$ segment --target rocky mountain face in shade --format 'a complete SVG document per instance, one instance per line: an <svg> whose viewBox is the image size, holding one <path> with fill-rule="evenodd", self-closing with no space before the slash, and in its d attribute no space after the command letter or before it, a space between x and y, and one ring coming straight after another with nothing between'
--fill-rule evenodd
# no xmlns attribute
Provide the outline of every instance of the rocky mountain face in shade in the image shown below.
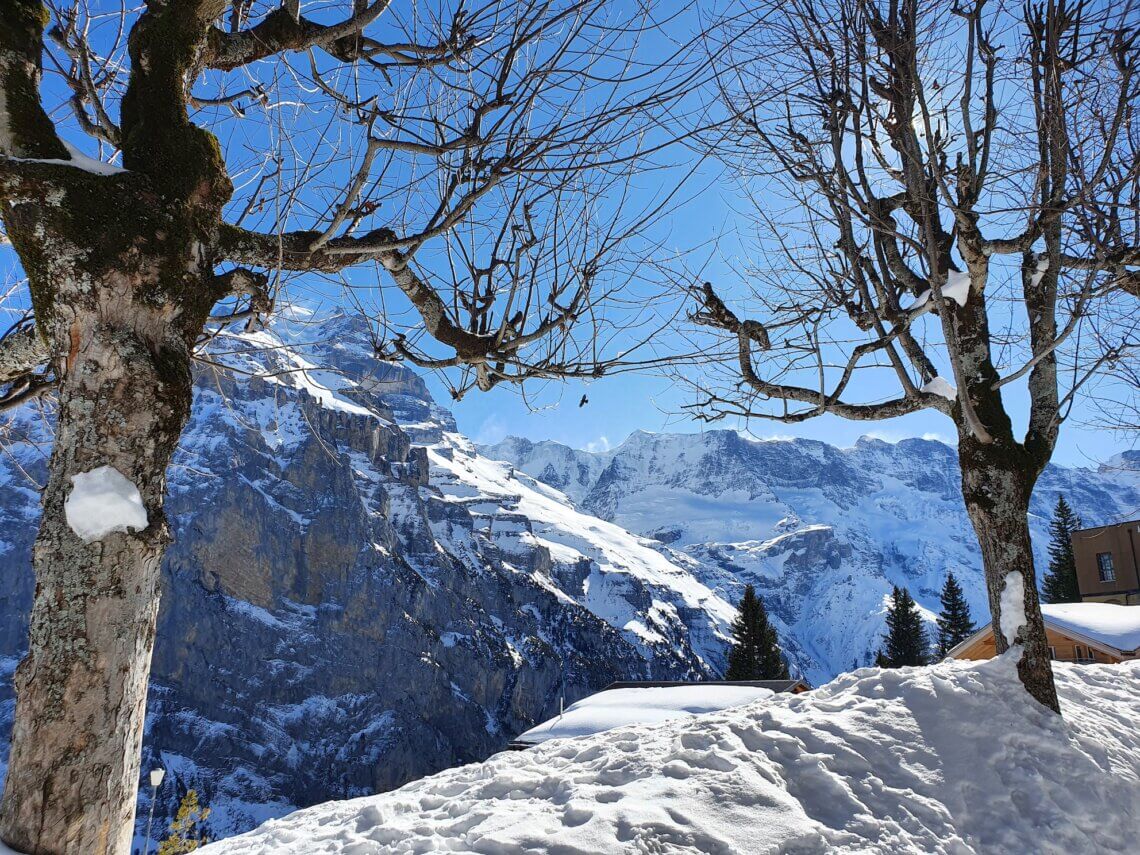
<svg viewBox="0 0 1140 855"><path fill-rule="evenodd" d="M168 510L177 538L166 559L145 742L144 770L159 763L169 771L158 813L173 814L180 793L192 786L213 809L210 823L215 836L234 833L297 806L383 790L446 767L484 758L567 703L620 678L705 678L721 668L730 605L628 532L575 511L568 500L535 480L479 456L414 373L374 361L366 324L339 314L318 321L295 313L266 331L223 334L210 349L227 367L201 367L192 418L170 474ZM13 702L10 676L23 653L33 586L30 559L50 438L28 412L14 422L16 438L0 456L0 759L6 756Z"/></svg>
<svg viewBox="0 0 1140 855"><path fill-rule="evenodd" d="M753 583L764 598L793 664L816 685L842 671L871 663L883 629L885 602L894 584L907 586L930 619L939 608L939 593L949 570L963 582L976 621L988 618L979 550L961 498L956 450L939 442L911 438L894 444L865 437L848 449L810 440L756 440L722 429L699 434L634 433L618 448L594 454L557 444L513 438L479 450L488 457L509 461L522 471L565 493L580 510L656 541L658 549L726 599L736 602L742 584ZM1058 495L1063 493L1088 526L1140 517L1140 452L1126 452L1096 469L1049 466L1042 475L1030 509L1039 576L1047 566L1048 524Z"/></svg>

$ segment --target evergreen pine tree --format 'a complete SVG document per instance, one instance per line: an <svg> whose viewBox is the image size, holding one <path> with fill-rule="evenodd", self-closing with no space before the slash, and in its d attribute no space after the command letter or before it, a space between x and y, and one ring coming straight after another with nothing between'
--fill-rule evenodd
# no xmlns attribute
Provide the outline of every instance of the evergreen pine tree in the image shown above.
<svg viewBox="0 0 1140 855"><path fill-rule="evenodd" d="M927 664L929 660L929 651L930 645L925 625L915 602L906 588L894 586L892 604L888 611L886 620L888 631L883 637L884 645L876 658L876 664L880 667L889 667L893 668Z"/></svg>
<svg viewBox="0 0 1140 855"><path fill-rule="evenodd" d="M738 608L738 615L732 626L733 640L728 659L728 667L724 678L730 680L751 680L788 679L788 670L779 647L777 633L768 620L762 598L758 597L752 585L747 585Z"/></svg>
<svg viewBox="0 0 1140 855"><path fill-rule="evenodd" d="M971 636L976 630L968 604L965 600L961 587L951 571L947 576L941 595L941 610L937 619L938 631L938 655L943 658L948 651Z"/></svg>
<svg viewBox="0 0 1140 855"><path fill-rule="evenodd" d="M728 657L728 666L725 676L726 680L745 680L756 679L754 675L758 671L757 652L758 644L754 629L757 623L758 601L752 585L747 585L738 607L738 614L732 625L733 638Z"/></svg>
<svg viewBox="0 0 1140 855"><path fill-rule="evenodd" d="M1075 561L1071 539L1072 533L1082 527L1082 521L1073 511L1063 496L1059 496L1050 525L1049 566L1042 583L1042 593L1044 601L1051 603L1080 602L1081 598L1077 581Z"/></svg>
<svg viewBox="0 0 1140 855"><path fill-rule="evenodd" d="M764 630L762 638L759 673L762 680L776 680L789 678L789 672L780 647L776 630L767 619L761 598L761 608L764 620Z"/></svg>
<svg viewBox="0 0 1140 855"><path fill-rule="evenodd" d="M190 789L183 798L175 818L171 823L169 836L159 844L156 855L183 855L194 851L209 841L204 824L210 813L210 808L202 808L199 804L196 790Z"/></svg>

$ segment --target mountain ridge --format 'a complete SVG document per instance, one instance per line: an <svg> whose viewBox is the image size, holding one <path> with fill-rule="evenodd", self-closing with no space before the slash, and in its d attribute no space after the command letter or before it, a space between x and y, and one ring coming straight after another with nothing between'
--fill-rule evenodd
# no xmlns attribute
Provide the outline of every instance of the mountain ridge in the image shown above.
<svg viewBox="0 0 1140 855"><path fill-rule="evenodd" d="M842 449L814 439L755 439L729 429L694 433L634 432L619 445L603 452L576 450L554 441L535 442L514 436L479 448L488 457L505 459L531 475L566 491L579 508L655 541L678 562L688 560L696 576L734 603L742 585L751 582L765 598L791 659L812 682L821 682L853 666L870 665L881 634L885 601L895 583L909 587L929 620L933 618L945 573L952 571L962 580L976 621L983 624L988 615L979 550L961 498L956 448L933 439L909 438L893 443L867 436ZM1041 476L1030 508L1038 576L1047 568L1048 523L1057 497L1063 493L1089 526L1140 516L1140 452L1121 453L1095 469L1049 465Z"/></svg>
<svg viewBox="0 0 1140 855"><path fill-rule="evenodd" d="M765 596L794 670L816 683L866 658L881 632L885 593L893 581L909 582L926 609L947 565L970 567L972 534L964 523L951 454L936 444L860 444L856 456L813 440L756 442L723 431L689 435L637 433L616 449L593 455L548 442L475 447L414 371L376 361L372 329L358 316L291 311L260 331L222 330L196 372L194 409L169 475L167 510L177 538L166 558L144 747L144 770L160 764L170 773L156 813L171 816L181 791L193 786L211 807L214 836L236 833L299 806L385 790L448 766L485 758L518 733L614 679L703 679L721 674L734 607L745 582L754 582ZM13 707L11 677L24 645L33 584L30 554L50 439L49 427L21 410L12 422L14 440L0 457L0 768ZM1081 489L1070 496L1077 510L1118 508L1140 498L1129 473L1048 471L1045 481L1077 480ZM979 620L984 617L977 571L963 573ZM884 516L890 527L857 525L870 514Z"/></svg>

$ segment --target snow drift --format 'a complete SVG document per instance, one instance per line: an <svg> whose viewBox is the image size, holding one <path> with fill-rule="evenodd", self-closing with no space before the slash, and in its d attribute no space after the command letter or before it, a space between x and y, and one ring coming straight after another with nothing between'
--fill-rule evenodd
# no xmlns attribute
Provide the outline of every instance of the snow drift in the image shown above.
<svg viewBox="0 0 1140 855"><path fill-rule="evenodd" d="M518 853L702 852L1044 852L1071 853L1133 851L1140 828L1140 662L1119 666L1055 666L1065 721L1039 706L1018 686L1011 662L1000 659L981 663L948 662L924 669L858 670L805 695L777 695L744 707L651 725L635 725L592 736L561 740L435 775L384 795L322 805L268 823L252 833L204 848L203 855L276 855L280 853L475 852Z"/></svg>

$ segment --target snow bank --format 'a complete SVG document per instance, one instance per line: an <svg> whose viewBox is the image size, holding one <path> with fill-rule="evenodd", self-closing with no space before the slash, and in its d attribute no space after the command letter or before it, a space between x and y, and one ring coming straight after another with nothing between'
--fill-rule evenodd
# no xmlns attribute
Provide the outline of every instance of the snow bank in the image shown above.
<svg viewBox="0 0 1140 855"><path fill-rule="evenodd" d="M72 476L72 489L65 503L65 517L71 530L87 543L98 540L111 533L145 529L148 524L148 516L141 496L135 484L113 467L104 465L90 471Z"/></svg>
<svg viewBox="0 0 1140 855"><path fill-rule="evenodd" d="M810 852L1073 853L1134 851L1140 828L1140 665L1055 666L1065 721L1033 702L1017 684L1011 661L1003 658L982 662L948 662L922 669L858 670L812 692L657 725L636 725L574 740L561 740L435 775L388 794L317 806L265 824L257 831L204 848L203 855L378 852L610 853L623 851L717 853Z"/></svg>
<svg viewBox="0 0 1140 855"><path fill-rule="evenodd" d="M1082 635L1090 639L1123 651L1140 649L1140 608L1104 603L1093 603L1043 604L1041 608L1049 623Z"/></svg>
<svg viewBox="0 0 1140 855"><path fill-rule="evenodd" d="M732 708L772 697L776 694L770 689L748 686L708 685L697 683L685 686L622 688L599 692L573 704L561 714L519 735L515 741L537 744L552 739L576 737L601 733L621 726L654 723Z"/></svg>

